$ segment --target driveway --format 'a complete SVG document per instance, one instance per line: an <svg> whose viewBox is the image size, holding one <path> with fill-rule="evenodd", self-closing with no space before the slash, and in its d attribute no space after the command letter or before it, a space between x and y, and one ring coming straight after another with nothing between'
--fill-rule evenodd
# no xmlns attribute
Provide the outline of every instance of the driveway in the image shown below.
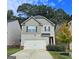
<svg viewBox="0 0 79 59"><path fill-rule="evenodd" d="M42 50L21 50L21 51L16 53L12 55L11 56L15 57L16 55L16 59L53 59L53 58L49 53L48 51ZM14 57L14 59L15 59L15 58Z"/></svg>

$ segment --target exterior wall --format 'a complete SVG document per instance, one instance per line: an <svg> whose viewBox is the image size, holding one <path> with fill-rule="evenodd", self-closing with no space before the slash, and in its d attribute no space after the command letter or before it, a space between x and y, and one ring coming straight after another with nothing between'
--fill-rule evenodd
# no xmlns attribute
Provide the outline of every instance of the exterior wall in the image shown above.
<svg viewBox="0 0 79 59"><path fill-rule="evenodd" d="M57 33L60 28L62 24L57 24L55 29L55 33L56 31Z"/></svg>
<svg viewBox="0 0 79 59"><path fill-rule="evenodd" d="M70 26L69 29L72 35L72 23L68 25Z"/></svg>
<svg viewBox="0 0 79 59"><path fill-rule="evenodd" d="M72 41L69 46L70 46L70 50L72 50Z"/></svg>
<svg viewBox="0 0 79 59"><path fill-rule="evenodd" d="M41 26L41 33L50 33L50 36L53 36L54 44L55 46L55 36L54 25L53 25L50 23L45 19L35 19L40 22L41 22L43 26ZM50 32L45 32L44 29L45 26L50 26ZM48 42L50 41L48 40L47 40ZM48 37L48 39L49 39L49 38Z"/></svg>
<svg viewBox="0 0 79 59"><path fill-rule="evenodd" d="M10 46L16 45L20 45L21 33L20 26L17 20L16 21L10 22L6 25L8 25L7 28L8 28L7 31L7 45Z"/></svg>
<svg viewBox="0 0 79 59"><path fill-rule="evenodd" d="M69 29L71 33L72 36L72 21L71 21L68 23L70 27L69 28ZM70 50L72 50L72 41L70 44Z"/></svg>
<svg viewBox="0 0 79 59"><path fill-rule="evenodd" d="M48 45L49 44L49 37L43 37L41 36L42 33L48 33L44 31L44 26L50 26L50 32L49 33L50 33L50 36L53 36L53 39L54 39L54 44L55 44L55 33L54 33L54 26L52 25L46 20L45 19L36 19L38 22L35 21L34 19L31 19L26 22L25 25L22 26L22 31L21 31L21 46L24 46L24 41L26 41L26 40L46 40L46 45ZM26 30L27 28L25 27L30 26L30 25L37 26L37 32L35 33L26 32ZM39 25L39 23L38 22L41 22L42 25ZM37 20L40 20L40 21ZM42 22L41 21L42 21ZM43 25L43 26L42 26Z"/></svg>
<svg viewBox="0 0 79 59"><path fill-rule="evenodd" d="M32 19L28 21L27 21L23 27L22 25L22 34L29 34L26 32L27 26L37 26L37 33L40 33L41 32L41 28L40 30L41 26L33 19Z"/></svg>
<svg viewBox="0 0 79 59"><path fill-rule="evenodd" d="M37 19L37 21L41 22L43 26L41 28L41 33L50 33L52 37L53 35L54 37L54 25L50 24L47 20L43 19ZM50 26L50 32L45 32L44 29L45 26Z"/></svg>

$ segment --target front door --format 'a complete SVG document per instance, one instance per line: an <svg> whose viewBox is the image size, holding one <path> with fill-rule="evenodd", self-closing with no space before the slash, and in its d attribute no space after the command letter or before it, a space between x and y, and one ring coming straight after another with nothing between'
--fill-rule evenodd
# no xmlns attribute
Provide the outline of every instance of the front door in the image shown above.
<svg viewBox="0 0 79 59"><path fill-rule="evenodd" d="M49 37L49 44L52 45L53 45L53 37Z"/></svg>

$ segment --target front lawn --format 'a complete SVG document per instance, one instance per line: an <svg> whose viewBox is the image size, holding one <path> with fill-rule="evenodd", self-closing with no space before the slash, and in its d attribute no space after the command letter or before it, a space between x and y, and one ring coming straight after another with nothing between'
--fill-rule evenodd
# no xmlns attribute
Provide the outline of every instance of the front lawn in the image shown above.
<svg viewBox="0 0 79 59"><path fill-rule="evenodd" d="M49 51L49 52L53 57L55 59L72 59L71 56L63 55L60 54L60 52L53 51Z"/></svg>
<svg viewBox="0 0 79 59"><path fill-rule="evenodd" d="M7 54L8 56L17 52L21 50L20 48L7 48Z"/></svg>

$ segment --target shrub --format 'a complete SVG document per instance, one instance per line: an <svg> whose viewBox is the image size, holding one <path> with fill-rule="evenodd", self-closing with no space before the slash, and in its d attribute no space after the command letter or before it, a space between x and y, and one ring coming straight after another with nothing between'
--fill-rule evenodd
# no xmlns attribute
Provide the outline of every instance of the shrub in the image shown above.
<svg viewBox="0 0 79 59"><path fill-rule="evenodd" d="M47 47L46 47L48 51L65 51L65 47L62 45L47 45Z"/></svg>
<svg viewBox="0 0 79 59"><path fill-rule="evenodd" d="M59 54L69 56L69 53L63 52Z"/></svg>
<svg viewBox="0 0 79 59"><path fill-rule="evenodd" d="M55 50L55 46L53 45L47 45L47 47L46 47L48 51L54 51Z"/></svg>

